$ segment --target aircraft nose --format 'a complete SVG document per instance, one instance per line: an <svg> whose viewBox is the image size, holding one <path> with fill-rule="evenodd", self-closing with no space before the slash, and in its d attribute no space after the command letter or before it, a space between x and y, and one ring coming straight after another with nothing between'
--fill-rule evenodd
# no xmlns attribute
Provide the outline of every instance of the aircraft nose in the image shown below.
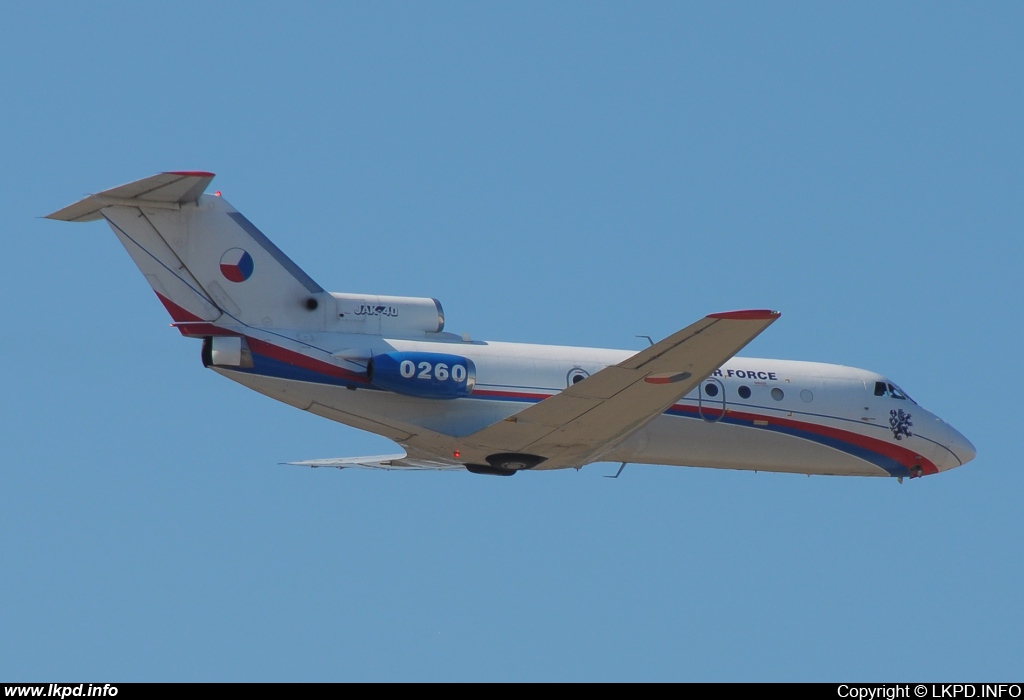
<svg viewBox="0 0 1024 700"><path fill-rule="evenodd" d="M963 465L974 459L977 453L973 444L965 437L955 429L947 424L947 443L949 448L958 460L959 464L951 464L950 468Z"/></svg>

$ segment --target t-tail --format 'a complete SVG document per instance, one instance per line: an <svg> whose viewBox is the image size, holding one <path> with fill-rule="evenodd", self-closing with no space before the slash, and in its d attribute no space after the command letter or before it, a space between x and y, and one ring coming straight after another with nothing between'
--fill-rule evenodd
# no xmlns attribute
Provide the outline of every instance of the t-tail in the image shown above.
<svg viewBox="0 0 1024 700"><path fill-rule="evenodd" d="M221 197L203 194L215 175L208 172L190 171L163 173L95 194L47 216L51 219L78 222L106 219L184 335L203 337L224 334L245 334L246 327L281 331L363 333L379 335L437 333L443 329L444 319L440 303L433 299L329 293L281 251L259 229Z"/></svg>

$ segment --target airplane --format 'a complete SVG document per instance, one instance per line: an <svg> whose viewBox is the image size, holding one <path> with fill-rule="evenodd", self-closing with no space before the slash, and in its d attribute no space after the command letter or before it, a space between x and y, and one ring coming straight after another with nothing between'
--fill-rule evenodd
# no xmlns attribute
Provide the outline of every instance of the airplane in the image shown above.
<svg viewBox="0 0 1024 700"><path fill-rule="evenodd" d="M183 336L202 340L202 365L259 393L317 415L389 438L404 450L396 454L291 462L302 466L399 470L459 470L506 477L525 470L575 469L597 462L648 464L850 476L922 477L961 466L976 457L975 447L954 428L918 404L894 382L878 373L834 364L738 357L738 352L781 316L776 310L747 310L713 313L640 351L482 341L444 331L446 315L437 299L327 292L218 193L205 194L215 174L202 171L165 172L93 194L46 217L75 223L105 219L143 274Z"/></svg>

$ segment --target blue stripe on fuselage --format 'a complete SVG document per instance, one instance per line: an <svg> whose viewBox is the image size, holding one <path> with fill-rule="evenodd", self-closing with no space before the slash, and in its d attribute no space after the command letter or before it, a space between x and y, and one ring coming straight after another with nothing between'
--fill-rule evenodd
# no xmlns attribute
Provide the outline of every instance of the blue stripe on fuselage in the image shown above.
<svg viewBox="0 0 1024 700"><path fill-rule="evenodd" d="M296 381L345 387L354 386L364 388L368 385L338 377L334 377L318 371L304 368L256 353L252 353L254 368L230 368L234 371Z"/></svg>
<svg viewBox="0 0 1024 700"><path fill-rule="evenodd" d="M717 421L736 426L765 430L803 439L844 452L881 468L892 476L911 476L910 470L892 458L847 440L789 426L770 423L765 426L755 425L753 420L725 415ZM236 371L290 380L346 387L357 386L362 389L372 388L366 385L335 377L313 370L306 369L262 355L253 353L254 367L250 369L236 369ZM528 403L537 403L542 400L531 396L526 396L509 391L502 391L500 395L473 395L468 398L479 400ZM694 407L674 407L667 410L664 414L681 418L703 420Z"/></svg>

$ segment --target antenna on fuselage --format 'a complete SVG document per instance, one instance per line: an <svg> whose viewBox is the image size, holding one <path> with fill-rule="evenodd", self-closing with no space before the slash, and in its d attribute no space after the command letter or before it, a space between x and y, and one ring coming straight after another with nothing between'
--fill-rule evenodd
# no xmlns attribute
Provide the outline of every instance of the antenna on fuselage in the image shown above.
<svg viewBox="0 0 1024 700"><path fill-rule="evenodd" d="M646 335L636 335L635 337L647 339L650 345L652 346L655 344L653 340L650 336Z"/></svg>
<svg viewBox="0 0 1024 700"><path fill-rule="evenodd" d="M604 475L604 478L610 478L617 479L621 474L628 462L623 462L614 476Z"/></svg>

